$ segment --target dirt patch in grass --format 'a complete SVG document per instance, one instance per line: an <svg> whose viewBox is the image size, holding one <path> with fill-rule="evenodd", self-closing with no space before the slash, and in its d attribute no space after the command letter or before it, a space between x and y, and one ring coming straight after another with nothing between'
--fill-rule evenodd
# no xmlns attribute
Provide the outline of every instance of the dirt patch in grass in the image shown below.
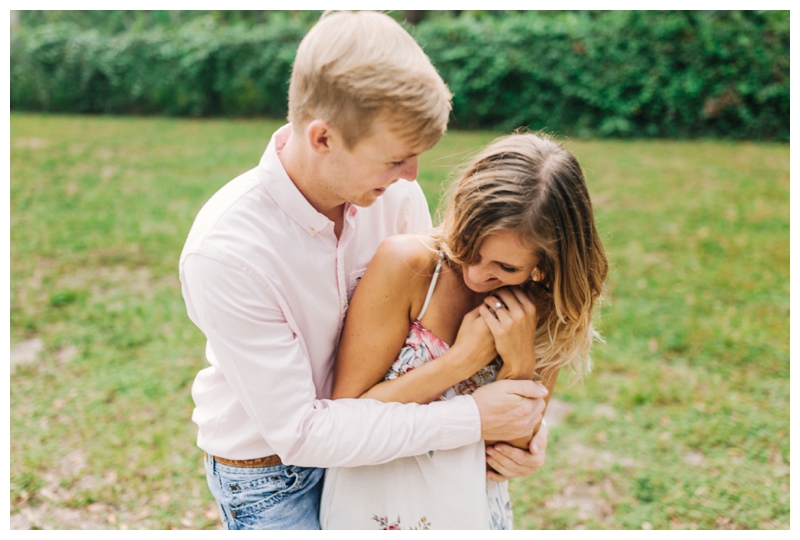
<svg viewBox="0 0 800 540"><path fill-rule="evenodd" d="M614 526L613 520L614 506L606 497L613 496L614 492L613 483L608 479L604 479L601 483L592 485L572 480L565 485L560 493L556 494L545 502L545 508L552 510L571 508L575 510L577 518L583 521L593 520L610 528ZM585 526L577 525L577 529L585 529Z"/></svg>
<svg viewBox="0 0 800 540"><path fill-rule="evenodd" d="M29 499L29 494L23 491L22 498L13 505L14 512L10 518L10 529L15 530L30 530L34 529L57 530L150 529L162 528L161 523L148 519L155 513L153 508L168 503L170 499L169 495L163 494L134 512L117 506L100 502L80 503L83 494L101 491L102 487L113 486L118 480L115 471L106 471L100 479L93 477L84 451L74 450L63 458L61 462L41 475L44 485L37 490L35 499ZM170 528L196 529L196 511L187 510L186 514L175 518L176 524ZM216 503L211 503L199 510L206 520L221 524Z"/></svg>
<svg viewBox="0 0 800 540"><path fill-rule="evenodd" d="M18 365L23 365L35 362L38 358L40 353L43 348L43 342L38 338L33 338L20 343L11 349L10 354L10 362L12 370Z"/></svg>
<svg viewBox="0 0 800 540"><path fill-rule="evenodd" d="M577 471L582 470L584 474L571 474L557 477L558 492L548 497L544 503L545 509L553 511L571 509L579 522L574 525L575 529L585 529L589 526L612 529L616 528L617 524L614 519L615 507L614 501L619 501L623 496L615 482L612 474L608 474L614 464L627 468L636 464L630 458L621 458L613 453L578 443L573 443L565 453L569 456L567 470ZM596 482L590 478L597 478ZM588 476L589 480L584 479Z"/></svg>
<svg viewBox="0 0 800 540"><path fill-rule="evenodd" d="M78 491L93 487L91 477L83 475L89 470L85 454L80 449L71 452L56 466L41 475L44 485L36 492L37 503L28 504L28 492L22 491L22 500L14 505L20 512L11 515L10 526L12 530L47 529L107 529L109 524L108 518L109 514L93 511L89 507L78 509L65 507L64 503L74 499Z"/></svg>
<svg viewBox="0 0 800 540"><path fill-rule="evenodd" d="M574 406L570 404L553 397L550 400L546 409L545 418L548 428L551 428L559 424L568 417L574 407Z"/></svg>
<svg viewBox="0 0 800 540"><path fill-rule="evenodd" d="M26 137L24 138L15 138L13 141L13 147L19 149L41 149L47 147L49 144L48 140L42 138L34 137Z"/></svg>
<svg viewBox="0 0 800 540"><path fill-rule="evenodd" d="M621 495L615 488L613 481L608 475L597 483L585 482L573 477L567 479L560 493L553 497L550 503L554 508L565 508L570 507L578 509L578 517L583 520L591 518L613 528L612 518L614 511L614 506L611 501L620 499ZM616 464L628 469L635 465L635 461L629 458L622 458L609 451L602 450L575 442L568 450L569 460L569 468L575 470L580 467L591 472L609 471Z"/></svg>

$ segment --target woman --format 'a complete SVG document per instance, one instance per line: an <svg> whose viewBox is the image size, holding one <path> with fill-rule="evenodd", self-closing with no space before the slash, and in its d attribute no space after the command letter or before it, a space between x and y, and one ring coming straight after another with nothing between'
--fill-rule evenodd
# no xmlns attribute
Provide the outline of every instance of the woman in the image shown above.
<svg viewBox="0 0 800 540"><path fill-rule="evenodd" d="M334 398L369 398L385 401L426 403L473 391L477 386L502 378L533 379L546 384L551 396L560 369L567 366L579 377L590 370L589 350L595 335L590 320L608 270L605 254L594 224L593 213L583 174L574 156L549 138L530 134L517 134L495 140L472 160L454 186L442 225L430 235L389 237L380 247L353 296L341 338L335 373ZM320 515L323 528L378 528L509 529L513 525L506 482L486 481L483 441L472 446L396 460L382 465L328 470ZM462 350L484 350L480 365L467 362ZM510 443L525 448L531 437Z"/></svg>

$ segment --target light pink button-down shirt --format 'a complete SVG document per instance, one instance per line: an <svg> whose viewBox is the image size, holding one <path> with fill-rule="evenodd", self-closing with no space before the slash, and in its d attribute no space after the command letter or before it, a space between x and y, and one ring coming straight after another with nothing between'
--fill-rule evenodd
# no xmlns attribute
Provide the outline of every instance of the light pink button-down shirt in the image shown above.
<svg viewBox="0 0 800 540"><path fill-rule="evenodd" d="M334 234L333 223L309 204L286 173L277 155L290 135L290 125L275 133L258 166L236 178L217 192L200 211L190 232L180 259L182 290L190 318L207 337L206 356L211 365L198 373L191 392L196 405L192 419L199 426L198 446L210 454L231 459L249 459L277 454L288 464L324 467L374 464L438 449L449 449L472 443L480 439L480 417L474 400L468 395L429 405L382 403L367 399L330 400L335 350L351 294L382 239L394 234L425 231L432 225L423 193L416 182L397 182L369 208L345 207L345 223L339 239Z"/></svg>

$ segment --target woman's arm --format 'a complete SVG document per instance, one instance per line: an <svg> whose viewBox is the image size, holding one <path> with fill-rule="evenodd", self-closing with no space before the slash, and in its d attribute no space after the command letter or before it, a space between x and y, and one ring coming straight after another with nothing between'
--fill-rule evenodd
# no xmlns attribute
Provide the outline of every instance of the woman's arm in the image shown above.
<svg viewBox="0 0 800 540"><path fill-rule="evenodd" d="M469 377L491 360L495 354L493 337L476 309L467 315L454 345L441 357L392 380L382 381L404 344L413 316L421 307L421 301L430 282L434 259L429 247L419 241L419 236L393 236L382 243L362 278L352 298L339 345L335 367L333 398L359 397L370 398L385 402L426 403L434 400L450 387Z"/></svg>
<svg viewBox="0 0 800 540"><path fill-rule="evenodd" d="M535 374L536 362L534 337L536 332L537 319L535 306L531 298L519 287L498 289L488 296L481 307L481 314L486 321L495 339L497 351L503 360L503 366L498 374L498 379L532 380ZM559 370L554 370L544 382L548 392L544 399L545 410L554 389ZM537 425L530 436L506 442L518 448L527 449L539 426ZM493 309L499 299L505 307Z"/></svg>

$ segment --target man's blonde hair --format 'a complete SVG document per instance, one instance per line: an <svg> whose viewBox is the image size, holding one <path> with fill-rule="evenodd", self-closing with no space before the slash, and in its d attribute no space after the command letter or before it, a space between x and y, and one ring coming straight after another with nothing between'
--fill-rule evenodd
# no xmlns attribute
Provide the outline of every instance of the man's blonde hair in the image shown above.
<svg viewBox="0 0 800 540"><path fill-rule="evenodd" d="M434 146L446 128L451 107L449 90L423 51L406 30L386 14L366 11L352 12L325 13L303 40L298 48L290 82L288 119L295 126L303 126L315 119L325 120L341 133L346 146L351 149L362 139L370 135L376 119L382 118L394 132L426 149Z"/></svg>

